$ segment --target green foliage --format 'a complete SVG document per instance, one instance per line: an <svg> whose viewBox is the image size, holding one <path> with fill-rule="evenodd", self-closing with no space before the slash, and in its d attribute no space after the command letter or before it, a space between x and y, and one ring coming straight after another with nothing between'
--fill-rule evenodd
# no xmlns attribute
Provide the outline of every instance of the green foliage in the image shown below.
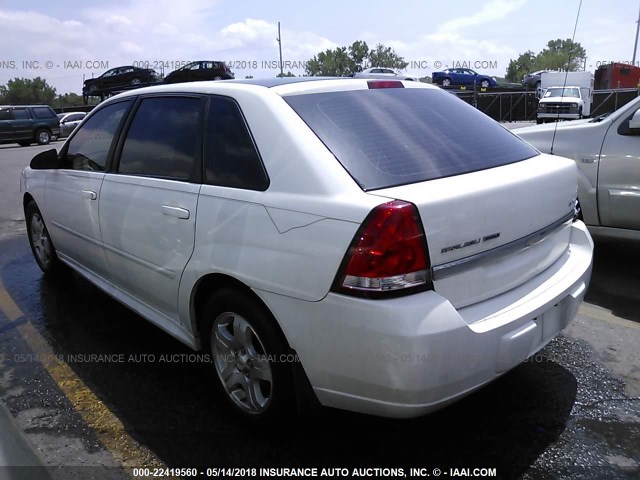
<svg viewBox="0 0 640 480"><path fill-rule="evenodd" d="M516 82L521 81L524 75L533 71L537 70L535 63L536 57L533 51L527 51L519 56L516 60L511 59L507 68L506 77L507 81Z"/></svg>
<svg viewBox="0 0 640 480"><path fill-rule="evenodd" d="M74 107L83 105L83 97L74 93L67 93L62 95L58 95L49 105L53 108L61 108ZM92 98L91 96L90 100L94 100L97 104L97 99Z"/></svg>
<svg viewBox="0 0 640 480"><path fill-rule="evenodd" d="M295 77L295 74L294 74L289 71L286 72L288 73L280 73L276 76L277 78L290 77Z"/></svg>
<svg viewBox="0 0 640 480"><path fill-rule="evenodd" d="M514 60L510 60L506 74L506 80L512 82L520 82L525 74L539 70L560 70L577 71L582 65L586 56L586 50L581 46L579 42L574 42L570 39L556 39L548 42L546 48L537 54L531 51L527 51Z"/></svg>
<svg viewBox="0 0 640 480"><path fill-rule="evenodd" d="M32 104L51 104L56 96L56 89L48 85L46 81L39 77L33 79L17 78L8 81L6 85L0 85L0 103L9 105Z"/></svg>
<svg viewBox="0 0 640 480"><path fill-rule="evenodd" d="M362 41L355 41L350 47L339 47L335 49L329 49L319 53L307 62L305 74L311 76L349 76L370 66L382 67L398 69L404 69L409 64L391 48L378 43L374 49L370 49L366 42Z"/></svg>

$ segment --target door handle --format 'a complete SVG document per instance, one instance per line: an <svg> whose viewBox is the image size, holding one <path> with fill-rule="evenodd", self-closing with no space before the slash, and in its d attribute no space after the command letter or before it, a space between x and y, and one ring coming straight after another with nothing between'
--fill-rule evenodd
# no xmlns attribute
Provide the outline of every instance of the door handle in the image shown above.
<svg viewBox="0 0 640 480"><path fill-rule="evenodd" d="M190 215L189 210L183 208L170 206L168 205L162 205L162 213L165 215L175 217L181 219L189 219Z"/></svg>
<svg viewBox="0 0 640 480"><path fill-rule="evenodd" d="M87 190L82 190L81 193L82 197L87 198L91 200L96 200L97 196L97 193L93 191Z"/></svg>

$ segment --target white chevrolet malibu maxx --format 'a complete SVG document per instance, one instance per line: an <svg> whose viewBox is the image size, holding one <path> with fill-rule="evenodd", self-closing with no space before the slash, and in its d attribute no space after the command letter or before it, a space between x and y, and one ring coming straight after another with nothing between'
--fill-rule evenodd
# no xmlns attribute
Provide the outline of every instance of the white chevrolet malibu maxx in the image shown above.
<svg viewBox="0 0 640 480"><path fill-rule="evenodd" d="M288 80L204 82L143 88L114 97L95 108L59 150L39 153L23 173L21 183L30 243L37 263L47 275L69 266L110 295L192 348L203 350L211 360L211 379L239 412L254 418L272 418L306 399L328 406L390 417L415 417L440 407L497 378L545 346L574 317L590 279L593 243L583 223L575 220L576 170L574 161L543 154L456 97L437 88L411 81L358 79L295 79Z"/></svg>

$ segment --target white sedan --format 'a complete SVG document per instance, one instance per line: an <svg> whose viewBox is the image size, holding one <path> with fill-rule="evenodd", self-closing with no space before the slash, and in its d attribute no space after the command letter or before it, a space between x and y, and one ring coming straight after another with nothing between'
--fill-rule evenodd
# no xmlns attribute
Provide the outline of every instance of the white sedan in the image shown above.
<svg viewBox="0 0 640 480"><path fill-rule="evenodd" d="M590 279L593 243L583 223L575 220L576 164L540 153L483 114L437 87L399 80L294 79L190 83L143 88L113 97L93 110L60 149L38 154L20 178L29 236L36 262L48 276L69 267L180 341L210 356L212 380L232 407L245 416L268 419L289 411L297 399L316 399L323 405L390 417L413 417L435 410L502 375L544 346L573 319Z"/></svg>

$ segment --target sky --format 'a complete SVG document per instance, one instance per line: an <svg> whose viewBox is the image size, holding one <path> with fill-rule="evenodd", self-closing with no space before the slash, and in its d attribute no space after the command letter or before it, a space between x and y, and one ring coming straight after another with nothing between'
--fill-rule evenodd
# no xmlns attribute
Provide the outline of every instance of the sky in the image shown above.
<svg viewBox="0 0 640 480"><path fill-rule="evenodd" d="M447 67L462 66L495 76L504 76L509 60L528 50L540 52L549 40L572 38L580 0L459 0L452 2L418 0L353 2L334 0L307 2L280 0L106 0L99 2L68 0L42 2L31 0L0 0L0 85L15 77L30 78L41 76L60 93L81 93L84 78L98 76L108 69L123 65L148 66L166 74L192 60L221 60L229 63L238 79L250 74L256 78L274 77L279 71L278 62L277 23L281 22L282 52L286 70L302 75L305 62L321 51L363 40L372 47L379 43L390 46L410 64L405 73L422 77ZM575 38L587 51L586 70L594 71L599 65L613 61L632 61L640 0L620 0L605 3L601 0L582 0ZM640 64L640 51L635 64Z"/></svg>

